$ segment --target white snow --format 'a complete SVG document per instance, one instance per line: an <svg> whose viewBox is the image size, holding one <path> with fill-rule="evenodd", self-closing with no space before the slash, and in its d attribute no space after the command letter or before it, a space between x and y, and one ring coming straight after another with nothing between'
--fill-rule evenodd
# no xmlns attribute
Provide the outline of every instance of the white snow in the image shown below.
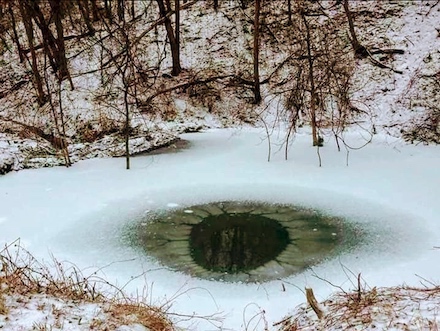
<svg viewBox="0 0 440 331"><path fill-rule="evenodd" d="M436 102L426 97L429 87L424 86L423 75L435 75L440 69L438 58L440 50L440 40L438 33L440 18L440 11L433 1L413 1L410 6L405 6L409 2L399 1L392 3L386 2L360 1L349 4L356 10L364 9L376 12L390 10L389 5L394 6L396 11L403 10L400 14L395 16L376 19L376 24L362 28L358 27L360 23L357 19L358 31L361 42L366 42L368 47L391 48L405 50L403 55L394 55L389 65L394 69L401 70L404 74L400 74L382 70L380 74L376 71L371 69L371 64L366 61L359 62L355 75L356 86L363 86L354 93L353 98L361 109L369 109L373 114L375 124L377 128L384 127L386 131L398 137L400 128L406 128L419 117L426 102ZM420 96L425 93L425 97Z"/></svg>
<svg viewBox="0 0 440 331"><path fill-rule="evenodd" d="M129 325L117 326L113 323L108 323L112 318L111 314L105 310L105 305L94 303L79 303L74 300L64 300L45 295L19 296L8 296L8 300L7 304L9 308L8 318L0 317L0 326L6 330L63 330L67 331L86 330L96 329L106 322L115 330L122 331L126 330L135 331L148 331L148 329L139 324L133 323L126 323Z"/></svg>
<svg viewBox="0 0 440 331"><path fill-rule="evenodd" d="M319 301L326 299L335 289L315 276L323 278L346 289L353 287L342 265L356 274L361 273L369 286L419 285L422 277L438 285L440 267L437 263L440 253L435 247L440 246L440 175L440 146L405 145L401 140L377 134L372 143L361 150L349 152L348 162L346 152L339 152L331 140L320 150L323 166L319 168L316 149L311 147L311 137L307 131L300 132L290 150L289 161L284 161L284 153L277 151L278 142L274 134L272 162L267 162L267 143L262 129L228 130L224 129L183 135L191 147L176 153L137 157L132 159L132 170L126 171L124 159L98 159L81 161L68 169L62 167L34 170L25 170L0 177L0 209L2 218L9 221L0 222L1 243L9 243L19 238L37 258L49 259L51 253L60 260L68 260L87 270L103 267L106 279L122 286L131 294L148 286L151 300L158 303L173 300L173 311L184 314L210 315L221 312L223 329L239 330L263 311L269 325L281 319L306 299L301 291L305 286L312 287ZM342 216L373 233L367 244L297 275L263 284L233 284L196 279L161 266L124 242L123 225L140 221L144 212L178 206L188 209L194 204L229 199L291 203L316 208L333 215ZM214 326L202 319L178 325L193 330L213 330ZM354 132L345 136L349 143L360 143L362 138Z"/></svg>
<svg viewBox="0 0 440 331"><path fill-rule="evenodd" d="M171 202L169 203L167 203L167 207L174 208L174 207L178 207L179 205L179 204Z"/></svg>
<svg viewBox="0 0 440 331"><path fill-rule="evenodd" d="M319 149L323 165L319 168L317 150L311 147L311 135L304 129L297 135L290 149L289 160L285 161L280 140L284 132L273 133L271 162L267 163L267 141L263 129L230 129L183 135L190 147L177 153L133 157L130 171L125 170L125 161L119 158L79 161L69 169L61 167L15 172L0 177L0 244L12 243L16 239L39 259L52 261L52 253L59 261L71 261L86 273L102 268L100 276L134 294L147 290L151 303L161 304L173 301L172 311L184 315L211 316L216 320L177 318L179 326L191 330L261 330L284 317L305 301L304 287L312 287L319 302L329 298L336 291L324 279L346 290L355 288L349 272L360 274L371 288L406 284L416 286L429 282L440 284L440 146L409 145L378 130L371 143L362 149L338 152L333 141L327 139L324 147ZM144 216L156 210L182 208L189 213L192 205L219 200L254 200L297 204L318 209L330 214L344 217L369 231L370 235L366 244L296 275L262 284L235 284L196 279L163 267L126 243L124 236L125 225L141 221ZM439 9L424 1L411 3L398 17L378 19L371 29L358 28L360 39L374 46L402 48L406 54L394 56L388 65L403 71L403 75L376 68L366 61L358 63L356 86L360 88L353 96L373 114L373 124L394 134L419 115L411 105L421 91L420 75L438 72L440 39L438 35ZM198 21L187 26L186 36L204 34L215 39L213 45L225 45L217 53L203 52L197 42L182 41L182 63L185 68L197 68L209 62L212 68L232 65L231 58L246 60L246 38L232 29L212 36L228 18L220 14L199 16ZM72 303L37 297L25 300L25 306L7 302L13 306L8 321L0 317L0 327L9 330L28 329L55 321L53 310ZM86 93L96 88L97 79L92 75L74 82L84 87L76 89L67 105L74 115L94 108ZM0 132L0 169L21 169L20 144ZM71 147L75 162L79 158L109 156L109 145L122 155L125 147L112 137L106 137L101 145ZM71 309L62 327L69 331L69 322L80 316L84 320L83 331L88 329L94 318L105 318L97 305L80 304ZM174 138L174 134L154 131L156 126L178 133L175 123L150 124L154 142ZM355 147L366 142L353 127L344 138ZM439 312L429 304L439 302L433 300L421 304L419 311L439 320ZM352 2L359 8L373 6L400 6L400 2ZM176 108L191 114L197 110L184 99L175 99ZM60 164L56 158L31 159L38 166ZM403 301L397 307L411 316L417 307ZM150 141L134 139L131 147L143 150ZM35 141L25 139L25 148L43 150ZM91 64L78 59L75 67L83 68ZM131 325L119 330L141 330L140 325ZM383 329L387 320L379 319L376 329ZM235 108L233 101L224 100L224 107ZM101 114L111 117L106 107ZM201 119L195 127L207 122ZM163 70L170 62L164 61ZM426 61L429 54L434 60Z"/></svg>

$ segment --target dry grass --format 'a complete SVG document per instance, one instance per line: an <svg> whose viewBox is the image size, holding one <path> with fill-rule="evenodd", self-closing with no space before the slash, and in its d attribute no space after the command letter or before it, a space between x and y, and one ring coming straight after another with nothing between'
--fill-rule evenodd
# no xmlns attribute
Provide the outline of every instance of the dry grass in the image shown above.
<svg viewBox="0 0 440 331"><path fill-rule="evenodd" d="M111 314L116 320L121 321L125 324L127 324L135 322L141 324L146 327L152 331L173 331L174 329L172 324L161 309L144 304L145 303L137 302L132 303L126 302L128 303L115 303L110 305L107 312Z"/></svg>
<svg viewBox="0 0 440 331"><path fill-rule="evenodd" d="M353 330L356 326L356 330L420 330L439 331L438 314L440 314L440 287L436 286L417 288L404 286L400 287L363 289L350 292L338 292L329 299L322 303L326 311L323 319L318 320L309 307L302 306L298 308L297 312L294 316L290 316L275 324L279 331L314 330Z"/></svg>
<svg viewBox="0 0 440 331"><path fill-rule="evenodd" d="M3 271L3 263L2 265L2 269L0 269L0 315L6 315L8 311L6 305L5 294L7 287L7 285L4 278Z"/></svg>
<svg viewBox="0 0 440 331"><path fill-rule="evenodd" d="M54 298L59 298L76 303L97 303L101 308L102 314L95 316L89 324L89 329L98 330L110 330L122 325L140 324L153 331L172 331L176 329L167 312L170 302L160 307L155 307L148 304L146 298L141 297L132 299L125 295L122 290L110 284L95 273L85 277L77 267L69 263L62 263L53 258L50 267L38 261L16 241L0 251L0 261L2 268L0 274L0 315L8 316L13 308L7 306L13 296L16 303L24 304L34 295L43 295ZM361 284L361 279L359 274L357 280L357 290L350 292L339 291L321 304L324 308L325 314L322 319L318 319L311 309L303 305L297 309L296 314L288 317L273 326L280 331L313 330L353 330L354 325L359 330L387 329L410 330L423 330L438 331L440 311L440 287L433 284L421 288L405 287L367 289L365 284ZM52 305L54 320L50 326L37 321L33 328L39 330L49 330L56 325L62 326L61 317L66 314L65 308L56 308ZM264 309L249 321L246 330L258 318L263 321L264 329L269 330L264 315ZM179 317L213 320L216 316L199 317L172 314ZM113 295L104 294L103 289L112 290ZM46 308L43 300L41 310ZM59 313L54 311L60 309Z"/></svg>
<svg viewBox="0 0 440 331"><path fill-rule="evenodd" d="M122 290L110 284L95 273L86 277L75 265L68 263L62 263L53 258L51 267L36 260L31 253L21 247L20 242L16 241L0 251L0 261L2 268L0 275L0 315L8 315L9 311L6 301L6 296L15 296L17 302L25 301L33 295L39 295L43 294L48 297L59 298L77 303L97 303L102 307L105 314L105 319L97 318L92 321L90 328L97 330L107 330L116 328L121 325L136 323L140 324L153 331L172 331L176 329L166 314L165 308L158 308L145 304L139 299L131 299L123 294ZM52 326L39 323L33 327L38 330L46 330ZM113 289L116 294L111 296L103 294L102 288ZM62 315L61 312L55 315Z"/></svg>
<svg viewBox="0 0 440 331"><path fill-rule="evenodd" d="M0 263L2 263L2 280L4 288L4 294L17 294L21 295L34 294L44 294L76 300L83 300L95 302L101 299L102 294L97 291L97 286L99 279L94 275L85 277L79 269L75 265L66 263L61 263L53 257L52 266L44 264L35 259L30 252L21 247L20 242L16 241L0 251Z"/></svg>

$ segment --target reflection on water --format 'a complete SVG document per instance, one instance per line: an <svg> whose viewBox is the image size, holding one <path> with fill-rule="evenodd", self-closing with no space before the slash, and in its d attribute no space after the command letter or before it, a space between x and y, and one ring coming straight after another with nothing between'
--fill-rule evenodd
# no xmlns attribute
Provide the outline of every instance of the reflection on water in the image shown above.
<svg viewBox="0 0 440 331"><path fill-rule="evenodd" d="M286 229L282 227L280 223L272 219L259 215L248 213L242 213L234 214L224 213L219 215L211 215L207 217L201 222L193 226L191 231L189 240L191 255L196 263L209 270L219 272L236 273L254 269L274 259L286 248L289 243L289 235Z"/></svg>
<svg viewBox="0 0 440 331"><path fill-rule="evenodd" d="M355 245L360 239L361 232L351 227L341 219L320 214L316 211L293 206L253 202L216 202L172 211L159 211L141 220L131 232L131 241L136 246L142 247L146 254L155 258L165 265L175 270L184 272L196 277L223 281L262 282L285 277L303 270Z"/></svg>

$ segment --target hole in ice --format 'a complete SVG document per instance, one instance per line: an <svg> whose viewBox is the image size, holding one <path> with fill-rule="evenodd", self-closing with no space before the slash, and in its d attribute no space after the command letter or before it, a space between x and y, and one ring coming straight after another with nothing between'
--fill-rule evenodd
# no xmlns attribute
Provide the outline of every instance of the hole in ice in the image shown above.
<svg viewBox="0 0 440 331"><path fill-rule="evenodd" d="M325 216L313 210L305 209L289 205L273 204L257 202L230 202L216 202L171 210L158 211L144 216L131 233L131 242L140 247L149 255L175 270L184 272L196 277L222 281L263 282L288 276L299 272L353 246L360 241L360 233L340 218Z"/></svg>
<svg viewBox="0 0 440 331"><path fill-rule="evenodd" d="M208 270L216 272L237 273L255 269L274 259L286 248L290 241L288 231L276 220L248 212L238 213L230 213L226 212L218 215L210 215L205 218L199 223L192 226L189 239L190 252L193 259L197 264Z"/></svg>

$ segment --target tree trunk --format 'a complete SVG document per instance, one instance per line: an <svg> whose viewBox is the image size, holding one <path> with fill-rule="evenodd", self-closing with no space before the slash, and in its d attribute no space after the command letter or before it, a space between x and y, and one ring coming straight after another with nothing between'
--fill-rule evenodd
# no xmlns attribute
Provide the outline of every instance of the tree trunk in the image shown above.
<svg viewBox="0 0 440 331"><path fill-rule="evenodd" d="M21 63L23 62L25 57L24 56L19 39L18 33L16 28L16 24L14 12L11 3L8 3L8 11L11 19L11 23L14 36L14 41L16 44L18 51L20 62Z"/></svg>
<svg viewBox="0 0 440 331"><path fill-rule="evenodd" d="M43 132L39 133L37 129L34 132L38 134L42 137L50 142L53 146L61 151L63 155L65 162L65 166L68 167L71 165L65 131L65 125L62 104L62 93L61 95L62 84L61 80L58 80L58 93L59 111L59 115L55 105L52 98L52 94L48 94L48 101L52 112L54 123L55 129L57 136L52 133L48 135ZM47 71L44 71L45 75L44 76L45 80L46 88L49 91L53 90L50 85L48 76ZM48 55L44 53L45 67ZM59 123L58 116L60 116L61 120L61 129Z"/></svg>
<svg viewBox="0 0 440 331"><path fill-rule="evenodd" d="M46 97L43 88L43 84L41 76L39 72L36 54L34 44L34 37L31 17L29 14L29 10L28 6L24 3L20 1L19 6L20 11L25 28L30 50L31 56L31 63L33 76L33 80L37 93L37 99L40 106L44 105L46 101Z"/></svg>
<svg viewBox="0 0 440 331"><path fill-rule="evenodd" d="M351 35L350 41L351 43L356 57L360 58L364 58L368 57L368 50L358 41L354 26L354 23L352 14L349 8L348 0L344 0L343 7L344 5L344 9L349 25L350 37Z"/></svg>
<svg viewBox="0 0 440 331"><path fill-rule="evenodd" d="M50 30L42 12L37 2L28 0L23 2L25 2L31 13L31 17L33 18L37 25L40 29L42 34L42 42L44 51L48 56L49 62L54 72L58 72L59 66L57 55L58 50L56 45L55 38Z"/></svg>
<svg viewBox="0 0 440 331"><path fill-rule="evenodd" d="M253 67L254 89L254 98L255 104L259 104L262 101L260 87L259 62L259 48L260 36L259 38L260 30L260 24L259 19L260 21L261 0L255 0L255 14L254 21L253 56Z"/></svg>
<svg viewBox="0 0 440 331"><path fill-rule="evenodd" d="M130 84L128 80L127 74L128 68L131 64L130 57L127 53L127 61L123 70L122 71L123 89L124 96L125 118L125 124L124 128L125 138L125 147L126 165L126 169L129 170L130 168L130 147L129 143L130 135L130 116L129 99L128 101ZM130 52L129 45L127 45L127 52Z"/></svg>
<svg viewBox="0 0 440 331"><path fill-rule="evenodd" d="M105 15L110 22L111 24L113 19L112 15L111 0L104 0Z"/></svg>
<svg viewBox="0 0 440 331"><path fill-rule="evenodd" d="M177 63L179 67L179 72L176 74L179 74L181 70L180 65L180 0L175 0L175 36L177 48L177 53L175 56L177 57L176 62Z"/></svg>
<svg viewBox="0 0 440 331"><path fill-rule="evenodd" d="M173 30L171 21L169 17L167 16L171 10L170 5L170 0L166 0L166 2L168 9L165 6L164 0L156 0L159 6L160 16L164 18L164 22L170 44L172 56L172 60L173 66L171 75L175 76L179 75L181 71L180 60L180 46L177 41Z"/></svg>
<svg viewBox="0 0 440 331"><path fill-rule="evenodd" d="M306 29L307 58L309 69L309 78L311 99L310 100L310 116L312 131L313 146L319 146L320 143L318 137L317 131L316 112L316 91L314 79L314 63L311 46L311 40L310 29L304 12L300 12Z"/></svg>
<svg viewBox="0 0 440 331"><path fill-rule="evenodd" d="M68 69L66 55L65 51L64 36L64 29L62 24L61 15L61 2L58 0L49 0L50 5L51 7L57 33L56 46L57 44L57 51L56 55L58 66L58 76L60 83L64 78L68 78L72 91L74 88L73 82Z"/></svg>
<svg viewBox="0 0 440 331"><path fill-rule="evenodd" d="M129 145L130 129L130 116L128 98L128 90L129 86L125 81L124 83L124 95L125 115L125 144L126 164L126 169L129 170L130 168L130 149ZM124 81L126 80L125 76L124 78L123 77Z"/></svg>
<svg viewBox="0 0 440 331"><path fill-rule="evenodd" d="M62 85L61 81L59 81L58 88L58 95L59 111L61 123L61 129L62 131L60 132L64 143L63 146L62 150L64 159L65 159L65 163L66 167L68 167L72 165L68 149L68 144L66 134L64 116L63 108L62 103Z"/></svg>
<svg viewBox="0 0 440 331"><path fill-rule="evenodd" d="M133 70L134 65L132 55L132 44L126 29L126 23L127 22L123 21L122 28L123 37L123 41L125 45L125 62L121 70L120 70L122 78L123 88L123 93L125 113L125 125L124 129L125 133L125 147L126 165L126 169L129 170L130 168L130 146L129 142L130 136L130 111L129 96L133 93L130 93L130 88L133 84L134 74L135 70ZM136 94L134 97L136 98Z"/></svg>
<svg viewBox="0 0 440 331"><path fill-rule="evenodd" d="M124 0L117 0L117 13L119 21L120 22L124 21L125 17L124 8Z"/></svg>
<svg viewBox="0 0 440 331"><path fill-rule="evenodd" d="M131 2L131 17L134 21L135 17L135 2L137 1L133 0Z"/></svg>
<svg viewBox="0 0 440 331"><path fill-rule="evenodd" d="M90 9L88 5L87 0L77 0L77 4L84 22L86 25L88 32L93 35L95 31L95 30L92 24L90 16Z"/></svg>
<svg viewBox="0 0 440 331"><path fill-rule="evenodd" d="M290 27L293 23L292 18L292 7L291 0L287 0L288 14L288 23Z"/></svg>
<svg viewBox="0 0 440 331"><path fill-rule="evenodd" d="M96 0L90 0L91 5L92 9L92 18L94 22L97 22L99 19L98 7L96 3Z"/></svg>

